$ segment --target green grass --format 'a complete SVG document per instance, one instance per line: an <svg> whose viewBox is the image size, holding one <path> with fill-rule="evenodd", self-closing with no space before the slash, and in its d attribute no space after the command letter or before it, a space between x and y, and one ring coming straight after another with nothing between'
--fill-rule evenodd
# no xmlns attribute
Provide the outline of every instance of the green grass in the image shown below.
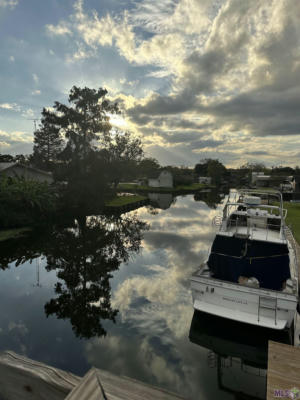
<svg viewBox="0 0 300 400"><path fill-rule="evenodd" d="M187 191L194 192L201 189L212 187L211 185L202 184L198 183L194 183L190 185L180 185L173 188L155 187L151 187L144 185L130 184L126 184L120 183L118 186L119 191L120 190L134 191L155 192L165 192L170 193L174 192Z"/></svg>
<svg viewBox="0 0 300 400"><path fill-rule="evenodd" d="M284 208L288 209L287 210L287 214L286 223L291 226L293 233L298 244L300 244L300 203L296 203L284 202Z"/></svg>
<svg viewBox="0 0 300 400"><path fill-rule="evenodd" d="M267 187L263 187L261 188L250 188L249 190L253 191L254 192L263 193L267 192L272 193L277 193L280 191L278 190L273 188ZM243 190L243 188L240 189ZM248 190L247 188L246 190Z"/></svg>
<svg viewBox="0 0 300 400"><path fill-rule="evenodd" d="M111 207L119 207L130 204L138 202L146 199L147 198L145 196L135 195L132 196L119 196L113 199L106 204L106 206Z"/></svg>
<svg viewBox="0 0 300 400"><path fill-rule="evenodd" d="M18 228L3 230L0 231L0 242L3 241L10 239L17 238L23 236L30 231L31 231L31 229L27 227L23 228Z"/></svg>

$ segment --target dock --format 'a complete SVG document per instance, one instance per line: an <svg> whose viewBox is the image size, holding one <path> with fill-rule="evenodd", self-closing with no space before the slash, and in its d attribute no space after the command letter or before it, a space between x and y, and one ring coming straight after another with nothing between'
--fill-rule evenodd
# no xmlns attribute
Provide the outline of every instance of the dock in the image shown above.
<svg viewBox="0 0 300 400"><path fill-rule="evenodd" d="M0 354L0 399L11 400L99 400L167 400L184 400L181 396L167 391L124 376L118 376L106 371L92 367L83 378L68 372L64 371L15 353L10 350Z"/></svg>
<svg viewBox="0 0 300 400"><path fill-rule="evenodd" d="M271 341L269 341L268 352L268 361L267 384L267 400L273 400L277 398L300 398L300 348L289 345ZM292 397L293 393L295 397Z"/></svg>

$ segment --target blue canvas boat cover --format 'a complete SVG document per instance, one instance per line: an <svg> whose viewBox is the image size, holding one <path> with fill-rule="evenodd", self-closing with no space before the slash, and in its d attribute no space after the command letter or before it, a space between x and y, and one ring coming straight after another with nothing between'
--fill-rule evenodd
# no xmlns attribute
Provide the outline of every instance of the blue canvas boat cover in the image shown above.
<svg viewBox="0 0 300 400"><path fill-rule="evenodd" d="M217 235L213 243L211 253L209 257L208 264L214 278L226 281L234 282L238 282L239 277L255 277L259 282L261 288L276 290L282 290L284 282L290 278L289 255L287 244L280 244L240 238L229 237Z"/></svg>

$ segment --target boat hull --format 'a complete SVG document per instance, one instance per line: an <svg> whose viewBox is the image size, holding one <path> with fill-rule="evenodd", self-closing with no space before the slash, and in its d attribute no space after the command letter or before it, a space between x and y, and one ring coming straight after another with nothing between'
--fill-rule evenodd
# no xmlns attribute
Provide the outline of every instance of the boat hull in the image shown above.
<svg viewBox="0 0 300 400"><path fill-rule="evenodd" d="M191 277L191 285L194 309L225 318L250 324L280 330L290 328L293 322L297 308L298 296L292 294L257 288L242 285L218 280L210 277L202 277L196 274Z"/></svg>

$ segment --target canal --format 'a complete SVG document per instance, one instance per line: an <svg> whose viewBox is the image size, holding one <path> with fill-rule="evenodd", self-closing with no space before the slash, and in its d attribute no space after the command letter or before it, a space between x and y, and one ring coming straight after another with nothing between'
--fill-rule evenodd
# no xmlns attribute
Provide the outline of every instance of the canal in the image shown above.
<svg viewBox="0 0 300 400"><path fill-rule="evenodd" d="M62 226L48 232L39 232L29 237L0 243L0 350L10 350L82 376L93 365L99 368L123 375L179 393L189 399L233 399L245 393L255 398L264 398L266 381L266 348L267 338L236 323L211 318L207 315L194 314L189 279L192 274L206 257L215 232L210 220L220 211L222 196L210 194L181 196L174 199L168 195L152 195L151 205L120 216L93 216L69 226Z"/></svg>

